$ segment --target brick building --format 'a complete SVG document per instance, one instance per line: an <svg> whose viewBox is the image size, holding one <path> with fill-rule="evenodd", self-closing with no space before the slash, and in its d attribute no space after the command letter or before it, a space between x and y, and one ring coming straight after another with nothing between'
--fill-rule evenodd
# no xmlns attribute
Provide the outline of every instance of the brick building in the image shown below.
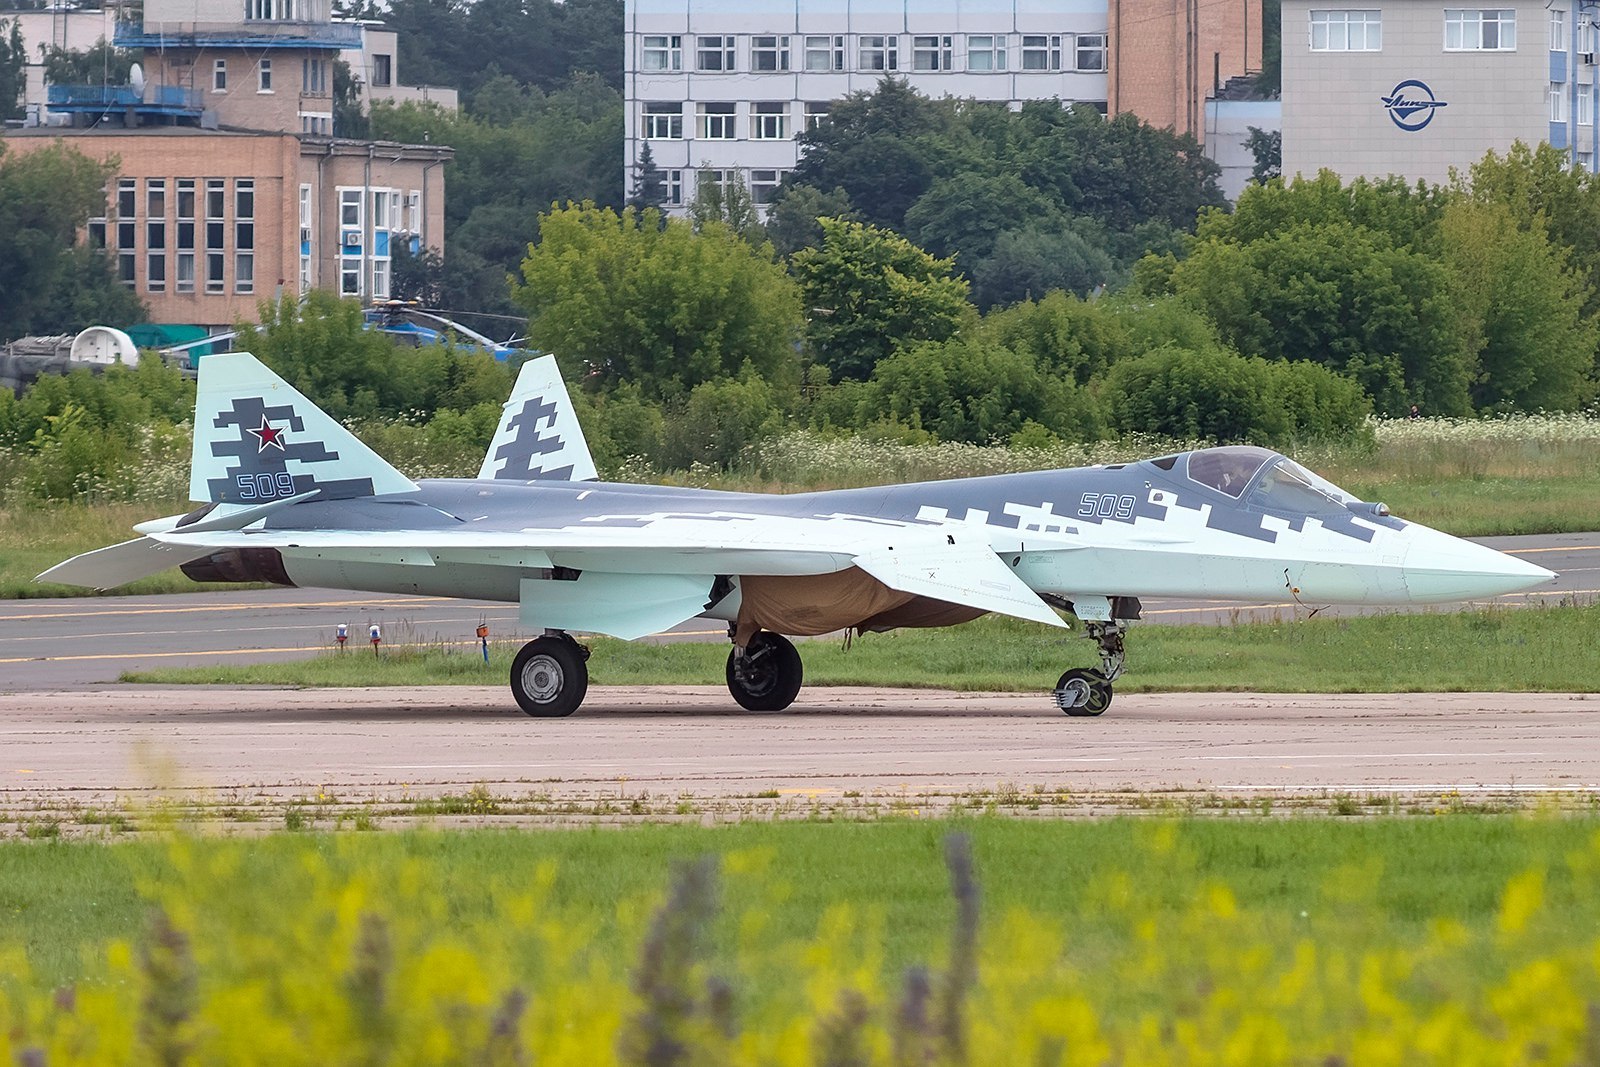
<svg viewBox="0 0 1600 1067"><path fill-rule="evenodd" d="M63 139L88 157L118 162L104 217L90 221L88 238L113 254L119 278L145 301L156 324L197 324L216 331L257 317L260 300L322 288L363 299L388 297L396 250L443 249L444 201L443 165L453 154L448 147L351 140L333 137L333 59L362 41L361 26L332 21L326 0L145 0L141 20L116 22L115 44L143 50L143 77L132 85L48 86L49 121L68 125L39 125L6 131L7 152L27 152Z"/></svg>

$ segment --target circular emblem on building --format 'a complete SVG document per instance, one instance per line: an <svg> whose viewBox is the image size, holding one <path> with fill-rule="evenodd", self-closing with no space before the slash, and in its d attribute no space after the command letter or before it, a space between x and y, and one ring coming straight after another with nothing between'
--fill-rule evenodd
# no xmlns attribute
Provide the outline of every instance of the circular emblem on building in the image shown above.
<svg viewBox="0 0 1600 1067"><path fill-rule="evenodd" d="M1430 123L1437 109L1448 106L1446 102L1438 100L1430 88L1420 80L1409 79L1398 82L1390 96L1380 97L1389 116L1399 129L1409 132L1419 132Z"/></svg>

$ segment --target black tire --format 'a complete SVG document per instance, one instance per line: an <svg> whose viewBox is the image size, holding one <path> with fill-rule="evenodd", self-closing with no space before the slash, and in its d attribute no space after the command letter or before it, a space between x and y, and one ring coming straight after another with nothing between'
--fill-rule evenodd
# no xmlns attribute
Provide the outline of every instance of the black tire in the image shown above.
<svg viewBox="0 0 1600 1067"><path fill-rule="evenodd" d="M803 679L803 665L797 649L787 638L775 633L760 631L750 641L741 657L736 649L730 650L725 672L729 690L738 704L749 711L780 711L791 705L800 690Z"/></svg>
<svg viewBox="0 0 1600 1067"><path fill-rule="evenodd" d="M565 717L576 711L586 695L588 680L585 650L570 638L546 636L528 642L515 657L511 670L510 681L512 692L519 706L527 715L535 717Z"/></svg>
<svg viewBox="0 0 1600 1067"><path fill-rule="evenodd" d="M1076 668L1067 671L1060 678L1053 694L1059 707L1065 714L1075 717L1094 717L1103 714L1110 706L1113 696L1112 686L1098 670ZM1078 683L1073 686L1074 691L1080 686L1087 688L1088 702L1080 706L1071 706L1067 692L1069 683Z"/></svg>

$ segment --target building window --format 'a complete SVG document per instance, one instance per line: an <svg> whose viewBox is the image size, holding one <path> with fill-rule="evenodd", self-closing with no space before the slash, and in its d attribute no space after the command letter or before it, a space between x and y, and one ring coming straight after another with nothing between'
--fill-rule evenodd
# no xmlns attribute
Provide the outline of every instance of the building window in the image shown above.
<svg viewBox="0 0 1600 1067"><path fill-rule="evenodd" d="M718 169L704 169L696 172L696 196L705 195L714 188L718 193L726 193L729 187L740 182L739 171L731 169L726 170Z"/></svg>
<svg viewBox="0 0 1600 1067"><path fill-rule="evenodd" d="M388 54L374 54L372 58L371 85L378 87L389 87L392 83L392 56Z"/></svg>
<svg viewBox="0 0 1600 1067"><path fill-rule="evenodd" d="M362 198L361 189L339 189L340 203L340 226L342 230L353 229L357 231L356 238L358 243L362 224Z"/></svg>
<svg viewBox="0 0 1600 1067"><path fill-rule="evenodd" d="M423 230L422 193L418 190L413 190L409 192L407 205L408 213L407 231L414 235L421 235Z"/></svg>
<svg viewBox="0 0 1600 1067"><path fill-rule="evenodd" d="M671 206L681 206L683 202L683 170L672 169L664 172L665 203Z"/></svg>
<svg viewBox="0 0 1600 1067"><path fill-rule="evenodd" d="M1381 12L1376 10L1311 10L1310 15L1310 46L1312 51L1381 51Z"/></svg>
<svg viewBox="0 0 1600 1067"><path fill-rule="evenodd" d="M328 136L331 132L332 115L327 114L301 113L302 133L315 136Z"/></svg>
<svg viewBox="0 0 1600 1067"><path fill-rule="evenodd" d="M306 95L317 96L324 96L328 94L327 69L325 60L305 58L302 62L302 81L303 91Z"/></svg>
<svg viewBox="0 0 1600 1067"><path fill-rule="evenodd" d="M358 257L340 257L340 296L361 296L362 260Z"/></svg>
<svg viewBox="0 0 1600 1067"><path fill-rule="evenodd" d="M258 92L269 93L273 92L272 83L272 61L268 59L261 59L258 65Z"/></svg>
<svg viewBox="0 0 1600 1067"><path fill-rule="evenodd" d="M1594 109L1593 86L1581 84L1577 88L1577 121L1580 126L1594 126Z"/></svg>
<svg viewBox="0 0 1600 1067"><path fill-rule="evenodd" d="M968 49L967 69L974 72L1003 71L1007 69L1007 40L1005 36L972 35L967 38Z"/></svg>
<svg viewBox="0 0 1600 1067"><path fill-rule="evenodd" d="M119 179L117 195L117 221L118 280L132 288L136 281L137 249L137 183L135 178Z"/></svg>
<svg viewBox="0 0 1600 1067"><path fill-rule="evenodd" d="M758 139L783 140L789 137L789 104L785 102L758 102L751 105L751 138Z"/></svg>
<svg viewBox="0 0 1600 1067"><path fill-rule="evenodd" d="M166 200L166 179L147 179L146 184L146 254L147 258L146 287L149 292L164 292L166 287L167 245Z"/></svg>
<svg viewBox="0 0 1600 1067"><path fill-rule="evenodd" d="M1062 39L1060 35L1024 35L1022 42L1022 69L1026 71L1060 71L1062 66Z"/></svg>
<svg viewBox="0 0 1600 1067"><path fill-rule="evenodd" d="M1106 36L1102 34L1081 34L1076 36L1076 71L1102 72L1106 70Z"/></svg>
<svg viewBox="0 0 1600 1067"><path fill-rule="evenodd" d="M768 36L758 35L751 38L751 70L755 72L781 72L790 70L790 38L786 36Z"/></svg>
<svg viewBox="0 0 1600 1067"><path fill-rule="evenodd" d="M1594 172L1594 160L1593 153L1589 151L1581 151L1577 153L1577 166L1582 170L1586 172Z"/></svg>
<svg viewBox="0 0 1600 1067"><path fill-rule="evenodd" d="M805 130L809 131L818 128L828 117L831 106L830 102L807 101L804 106L804 116Z"/></svg>
<svg viewBox="0 0 1600 1067"><path fill-rule="evenodd" d="M647 140L678 140L683 138L682 103L646 103L644 111L644 135Z"/></svg>
<svg viewBox="0 0 1600 1067"><path fill-rule="evenodd" d="M804 37L805 55L805 70L809 72L820 72L841 71L845 69L845 39L843 35L812 35Z"/></svg>
<svg viewBox="0 0 1600 1067"><path fill-rule="evenodd" d="M245 0L245 19L252 21L300 21L299 0Z"/></svg>
<svg viewBox="0 0 1600 1067"><path fill-rule="evenodd" d="M1552 8L1549 12L1549 50L1554 51L1566 51L1566 11L1558 8Z"/></svg>
<svg viewBox="0 0 1600 1067"><path fill-rule="evenodd" d="M947 71L952 69L952 37L947 36L913 36L913 71Z"/></svg>
<svg viewBox="0 0 1600 1067"><path fill-rule="evenodd" d="M310 289L313 283L312 261L314 244L312 189L310 184L302 184L299 189L299 233L300 289L302 293Z"/></svg>
<svg viewBox="0 0 1600 1067"><path fill-rule="evenodd" d="M254 292L254 179L236 179L235 184L235 293L249 294Z"/></svg>
<svg viewBox="0 0 1600 1067"><path fill-rule="evenodd" d="M181 293L195 293L196 259L196 179L176 179L176 292Z"/></svg>
<svg viewBox="0 0 1600 1067"><path fill-rule="evenodd" d="M752 169L750 176L750 189L752 202L757 205L768 205L772 202L780 185L784 172L776 169Z"/></svg>
<svg viewBox="0 0 1600 1067"><path fill-rule="evenodd" d="M735 103L702 103L697 105L698 119L698 134L701 138L717 140L732 140L735 136Z"/></svg>
<svg viewBox="0 0 1600 1067"><path fill-rule="evenodd" d="M208 294L225 292L225 220L224 216L226 196L225 181L221 179L207 179L205 189L205 236L206 258L205 290Z"/></svg>
<svg viewBox="0 0 1600 1067"><path fill-rule="evenodd" d="M213 69L213 79L212 92L225 92L227 88L227 61L223 59L215 59Z"/></svg>
<svg viewBox="0 0 1600 1067"><path fill-rule="evenodd" d="M641 69L645 71L682 71L682 37L677 35L647 35L642 38L641 57Z"/></svg>
<svg viewBox="0 0 1600 1067"><path fill-rule="evenodd" d="M1515 35L1515 9L1445 9L1445 50L1495 50L1514 51L1516 46Z"/></svg>
<svg viewBox="0 0 1600 1067"><path fill-rule="evenodd" d="M701 36L697 38L697 71L735 71L735 38L731 34L722 36Z"/></svg>
<svg viewBox="0 0 1600 1067"><path fill-rule="evenodd" d="M372 294L375 299L387 299L390 294L390 262L386 260L375 260L373 264L373 285Z"/></svg>
<svg viewBox="0 0 1600 1067"><path fill-rule="evenodd" d="M104 250L107 245L108 219L102 216L89 219L87 223L87 235L89 248L97 250Z"/></svg>
<svg viewBox="0 0 1600 1067"><path fill-rule="evenodd" d="M1551 122L1562 123L1567 122L1567 94L1565 84L1553 83L1549 87L1548 95L1549 105L1549 118Z"/></svg>
<svg viewBox="0 0 1600 1067"><path fill-rule="evenodd" d="M887 71L898 70L898 36L880 36L864 35L859 38L858 57L858 69L865 71Z"/></svg>

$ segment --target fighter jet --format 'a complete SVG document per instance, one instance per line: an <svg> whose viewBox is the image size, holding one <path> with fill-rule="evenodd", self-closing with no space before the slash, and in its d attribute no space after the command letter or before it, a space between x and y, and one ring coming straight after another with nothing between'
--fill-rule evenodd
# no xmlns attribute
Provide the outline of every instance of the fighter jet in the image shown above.
<svg viewBox="0 0 1600 1067"><path fill-rule="evenodd" d="M200 364L190 489L197 510L137 525L139 538L72 558L38 577L102 590L178 564L193 580L253 582L517 602L523 627L539 634L515 656L509 685L528 716L569 716L586 696L588 650L573 634L641 638L699 616L726 622L731 643L725 677L733 698L747 710L772 711L789 707L802 685L802 661L790 636L952 625L994 612L1059 628L1070 611L1098 647L1101 667L1067 669L1051 692L1057 708L1073 717L1102 714L1124 669L1124 638L1145 596L1249 600L1289 596L1313 604L1408 605L1487 598L1537 586L1555 576L1538 566L1397 518L1382 504L1361 501L1279 453L1248 445L1208 448L1124 464L787 495L599 482L564 383L551 355L524 364L477 478L412 481L250 354L209 355Z"/></svg>

